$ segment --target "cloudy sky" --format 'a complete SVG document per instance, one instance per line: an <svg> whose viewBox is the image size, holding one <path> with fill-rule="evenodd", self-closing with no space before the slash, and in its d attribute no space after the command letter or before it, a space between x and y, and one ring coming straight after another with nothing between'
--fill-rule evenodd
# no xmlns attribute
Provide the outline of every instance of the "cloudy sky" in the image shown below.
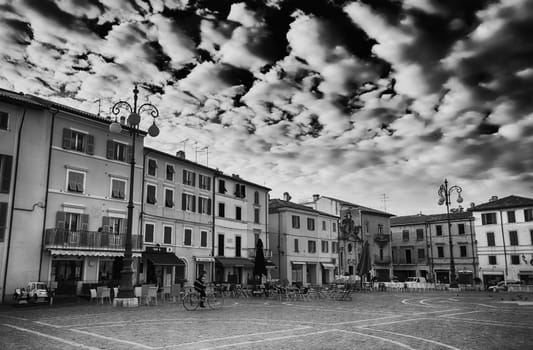
<svg viewBox="0 0 533 350"><path fill-rule="evenodd" d="M363 0L359 1L323 0L265 0L261 1L203 0L197 1L147 0L0 0L0 87L44 97L97 114L100 99L101 115L107 115L113 102L131 98L133 82L140 83L140 99L159 106L161 136L146 140L147 145L171 153L185 149L188 159L206 164L206 154L194 150L209 147L209 165L272 188L272 198L280 197L288 191L296 202L308 199L315 193L336 197L400 215L443 212L437 205L437 189L446 176L451 184L462 185L465 204L485 202L492 195L504 196L514 194L533 197L533 1L524 0ZM141 126L147 127L151 121L146 117Z"/></svg>

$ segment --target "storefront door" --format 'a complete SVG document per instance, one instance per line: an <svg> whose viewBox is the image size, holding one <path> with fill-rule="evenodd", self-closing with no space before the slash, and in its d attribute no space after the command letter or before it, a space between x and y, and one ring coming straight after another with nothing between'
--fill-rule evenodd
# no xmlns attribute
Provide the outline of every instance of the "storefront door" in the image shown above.
<svg viewBox="0 0 533 350"><path fill-rule="evenodd" d="M61 295L72 295L76 294L77 281L81 281L82 277L81 273L83 265L83 261L80 259L72 260L68 260L52 259L51 280L53 281L57 281L57 285L56 294Z"/></svg>

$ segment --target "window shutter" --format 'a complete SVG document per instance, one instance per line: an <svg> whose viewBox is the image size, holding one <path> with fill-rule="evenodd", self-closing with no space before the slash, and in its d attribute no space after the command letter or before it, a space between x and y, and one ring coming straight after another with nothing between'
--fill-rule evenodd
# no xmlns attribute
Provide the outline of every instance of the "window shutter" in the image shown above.
<svg viewBox="0 0 533 350"><path fill-rule="evenodd" d="M81 214L81 231L88 231L89 227L89 215L87 214Z"/></svg>
<svg viewBox="0 0 533 350"><path fill-rule="evenodd" d="M114 142L111 140L107 140L107 144L106 157L108 159L113 159L114 157Z"/></svg>
<svg viewBox="0 0 533 350"><path fill-rule="evenodd" d="M209 192L211 190L210 186L211 188L211 179L210 177L206 177L206 186L207 184L206 188Z"/></svg>
<svg viewBox="0 0 533 350"><path fill-rule="evenodd" d="M126 157L125 161L127 162L131 162L132 158L133 157L134 157L132 150L133 152L133 150L132 146L126 146Z"/></svg>
<svg viewBox="0 0 533 350"><path fill-rule="evenodd" d="M192 196L192 211L195 212L196 212L196 196Z"/></svg>
<svg viewBox="0 0 533 350"><path fill-rule="evenodd" d="M209 197L207 200L207 215L211 215L212 211L212 201Z"/></svg>
<svg viewBox="0 0 533 350"><path fill-rule="evenodd" d="M95 154L94 153L94 135L88 135L87 138L87 147L86 152L91 155Z"/></svg>
<svg viewBox="0 0 533 350"><path fill-rule="evenodd" d="M121 228L121 232L119 233L123 234L127 233L128 221L128 219L126 218L122 220L123 224Z"/></svg>
<svg viewBox="0 0 533 350"><path fill-rule="evenodd" d="M240 186L239 184L235 184L235 189L234 194L236 197L240 197Z"/></svg>
<svg viewBox="0 0 533 350"><path fill-rule="evenodd" d="M245 185L241 185L241 198L245 198L246 196L246 190Z"/></svg>
<svg viewBox="0 0 533 350"><path fill-rule="evenodd" d="M182 180L183 184L186 184L186 179L187 171L185 170L183 170L183 182Z"/></svg>
<svg viewBox="0 0 533 350"><path fill-rule="evenodd" d="M58 211L56 214L56 228L59 229L63 230L65 229L66 213L63 211Z"/></svg>
<svg viewBox="0 0 533 350"><path fill-rule="evenodd" d="M196 174L194 173L192 173L192 186L195 186Z"/></svg>
<svg viewBox="0 0 533 350"><path fill-rule="evenodd" d="M0 184L0 193L9 193L11 180L11 178L12 156L4 155L2 155L0 159L1 162L3 163L2 174L0 174L1 183Z"/></svg>
<svg viewBox="0 0 533 350"><path fill-rule="evenodd" d="M102 231L105 232L109 232L109 217L105 216L103 216L102 219Z"/></svg>
<svg viewBox="0 0 533 350"><path fill-rule="evenodd" d="M182 193L182 210L185 211L186 209L186 194L184 193Z"/></svg>
<svg viewBox="0 0 533 350"><path fill-rule="evenodd" d="M71 130L66 128L63 129L63 134L62 147L65 149L70 149L71 147Z"/></svg>

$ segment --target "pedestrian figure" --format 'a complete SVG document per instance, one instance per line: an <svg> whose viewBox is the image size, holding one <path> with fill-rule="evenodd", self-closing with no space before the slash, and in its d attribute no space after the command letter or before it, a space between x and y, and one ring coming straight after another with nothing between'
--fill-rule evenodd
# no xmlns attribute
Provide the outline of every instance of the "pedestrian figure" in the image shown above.
<svg viewBox="0 0 533 350"><path fill-rule="evenodd" d="M206 271L202 271L194 283L194 288L200 295L200 307L205 308L206 290L206 281L207 275Z"/></svg>

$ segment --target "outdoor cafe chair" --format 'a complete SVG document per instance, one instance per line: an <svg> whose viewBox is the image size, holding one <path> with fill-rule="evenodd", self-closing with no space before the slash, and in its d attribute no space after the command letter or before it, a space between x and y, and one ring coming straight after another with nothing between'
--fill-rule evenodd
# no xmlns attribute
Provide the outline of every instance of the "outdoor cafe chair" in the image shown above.
<svg viewBox="0 0 533 350"><path fill-rule="evenodd" d="M105 304L104 303L107 298L108 303L111 303L110 288L106 287L97 287L97 293L98 299L101 304Z"/></svg>
<svg viewBox="0 0 533 350"><path fill-rule="evenodd" d="M90 289L90 302L91 304L94 299L95 304L98 303L98 299L97 290L95 289Z"/></svg>
<svg viewBox="0 0 533 350"><path fill-rule="evenodd" d="M183 295L183 292L180 284L173 284L170 288L170 296L172 299L172 300L174 303L179 302Z"/></svg>
<svg viewBox="0 0 533 350"><path fill-rule="evenodd" d="M157 304L157 297L158 287L154 286L149 286L147 291L146 300L146 305L148 305L153 301L156 306Z"/></svg>
<svg viewBox="0 0 533 350"><path fill-rule="evenodd" d="M138 286L137 286L135 287L134 288L134 293L135 297L138 299L139 305L142 301L142 287Z"/></svg>

